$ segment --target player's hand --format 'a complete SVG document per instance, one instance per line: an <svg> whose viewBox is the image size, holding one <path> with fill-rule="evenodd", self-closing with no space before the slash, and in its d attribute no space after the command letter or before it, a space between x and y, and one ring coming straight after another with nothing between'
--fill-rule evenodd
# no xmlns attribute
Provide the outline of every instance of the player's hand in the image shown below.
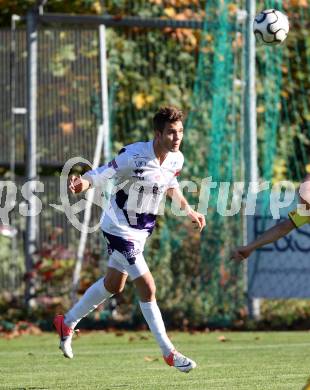
<svg viewBox="0 0 310 390"><path fill-rule="evenodd" d="M299 188L299 192L300 198L301 203L306 205L306 209L309 210L310 208L310 174L307 174L304 180L301 184Z"/></svg>
<svg viewBox="0 0 310 390"><path fill-rule="evenodd" d="M83 179L79 176L74 176L74 175L70 177L68 188L73 193L78 193L82 192L86 190L90 187L90 184L88 180Z"/></svg>
<svg viewBox="0 0 310 390"><path fill-rule="evenodd" d="M196 226L199 230L201 233L202 229L206 226L205 218L203 214L193 211L195 210L190 210L188 214L188 215L192 220L192 221Z"/></svg>
<svg viewBox="0 0 310 390"><path fill-rule="evenodd" d="M250 255L252 251L246 246L242 246L238 247L235 247L237 248L233 249L230 255L230 258L235 261L240 262L248 258Z"/></svg>

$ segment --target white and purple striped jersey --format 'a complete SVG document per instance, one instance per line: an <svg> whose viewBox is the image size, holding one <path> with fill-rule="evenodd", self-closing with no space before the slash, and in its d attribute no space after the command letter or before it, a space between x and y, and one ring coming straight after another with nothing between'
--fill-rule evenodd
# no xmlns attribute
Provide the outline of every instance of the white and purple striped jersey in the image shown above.
<svg viewBox="0 0 310 390"><path fill-rule="evenodd" d="M145 240L152 231L155 225L156 217L158 213L161 200L169 188L176 188L179 186L177 178L183 165L184 159L183 155L180 151L176 152L169 152L161 166L154 152L153 141L148 142L138 142L129 145L120 150L119 155L106 165L102 166L83 175L84 178L91 182L93 187L102 187L106 185L106 180L113 178L115 182L115 186L110 199L110 203L104 212L101 225L103 232L114 236L121 237L126 240Z"/></svg>

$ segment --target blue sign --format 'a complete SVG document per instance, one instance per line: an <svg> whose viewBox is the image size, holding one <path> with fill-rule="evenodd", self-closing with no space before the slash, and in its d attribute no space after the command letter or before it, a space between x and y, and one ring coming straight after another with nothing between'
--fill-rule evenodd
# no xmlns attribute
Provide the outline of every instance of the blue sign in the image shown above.
<svg viewBox="0 0 310 390"><path fill-rule="evenodd" d="M310 224L307 224L298 229L295 229L290 233L276 242L265 246L255 251L250 257L248 261L248 296L251 298L265 298L276 299L299 298L310 298ZM275 220L270 216L255 215L248 218L248 242L259 236L267 229L284 220L285 217Z"/></svg>

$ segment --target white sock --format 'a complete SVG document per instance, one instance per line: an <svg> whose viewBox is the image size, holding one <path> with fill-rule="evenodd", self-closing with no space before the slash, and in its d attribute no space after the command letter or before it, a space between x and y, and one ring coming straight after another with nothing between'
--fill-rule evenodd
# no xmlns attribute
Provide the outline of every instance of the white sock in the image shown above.
<svg viewBox="0 0 310 390"><path fill-rule="evenodd" d="M164 323L162 318L161 313L156 301L144 302L139 301L139 304L144 317L148 325L156 340L159 345L164 356L168 356L171 351L175 349L173 345L167 335Z"/></svg>
<svg viewBox="0 0 310 390"><path fill-rule="evenodd" d="M104 285L104 278L101 278L87 289L83 296L81 298L65 315L65 319L64 321L66 325L73 329L74 329L78 322L84 317L92 311L100 304L113 295L108 291L106 289Z"/></svg>

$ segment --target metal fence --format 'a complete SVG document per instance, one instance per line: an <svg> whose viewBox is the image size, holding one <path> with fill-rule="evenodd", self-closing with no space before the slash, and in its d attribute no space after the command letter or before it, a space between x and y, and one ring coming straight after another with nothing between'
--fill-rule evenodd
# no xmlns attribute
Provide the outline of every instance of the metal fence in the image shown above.
<svg viewBox="0 0 310 390"><path fill-rule="evenodd" d="M25 31L17 31L15 34L15 51L18 53L16 57L13 56L12 47L12 31L3 28L0 32L1 39L0 50L0 57L1 65L0 69L1 81L0 104L1 108L0 139L1 144L0 153L0 162L1 166L9 166L12 157L18 165L25 163L25 140L26 118L24 114L18 115L16 117L15 131L13 133L12 124L12 117L11 113L12 99L14 97L14 106L18 108L25 108L26 100L26 59L27 55L26 50L26 40ZM11 88L14 71L15 96L11 96ZM11 140L16 141L16 149L13 144Z"/></svg>
<svg viewBox="0 0 310 390"><path fill-rule="evenodd" d="M97 130L96 126L100 113L98 106L100 90L98 69L99 65L98 37L95 29L72 30L40 29L38 40L38 135L39 165L61 167L69 157L81 155L90 160L92 159ZM24 30L19 30L15 33L16 39L16 47L15 56L11 49L12 32L6 30L1 30L1 86L0 103L2 108L1 113L0 145L1 165L6 165L10 162L11 140L13 133L11 118L11 92L10 78L14 76L16 88L14 104L14 108L23 108L27 107L26 96L27 87L26 72L26 34ZM25 115L19 115L17 121L15 132L16 136L15 160L17 164L25 164L25 152L26 130ZM12 61L17 65L12 69Z"/></svg>
<svg viewBox="0 0 310 390"><path fill-rule="evenodd" d="M37 122L38 178L44 184L44 193L37 194L42 204L42 210L37 221L37 229L38 249L45 242L49 241L52 233L57 229L57 242L63 246L76 245L80 234L68 221L65 214L55 210L50 204L59 204L59 173L65 161L72 157L81 156L92 162L101 113L100 104L100 87L98 33L96 29L51 29L41 28L38 34L38 95L37 99L38 109ZM18 187L16 204L11 214L11 219L18 231L17 239L7 259L7 266L19 281L24 271L21 263L19 267L13 267L18 249L23 258L26 218L20 215L19 209L26 203L20 192L25 180L27 129L26 109L27 105L27 66L26 33L25 28L14 31L5 29L0 31L1 43L0 49L1 75L0 103L1 107L0 140L0 180L13 179ZM16 286L13 280L8 280L5 266L0 278L0 286L5 289ZM89 244L95 251L99 244L99 233L90 238ZM100 209L93 208L91 223L100 219ZM79 217L83 221L83 212Z"/></svg>

